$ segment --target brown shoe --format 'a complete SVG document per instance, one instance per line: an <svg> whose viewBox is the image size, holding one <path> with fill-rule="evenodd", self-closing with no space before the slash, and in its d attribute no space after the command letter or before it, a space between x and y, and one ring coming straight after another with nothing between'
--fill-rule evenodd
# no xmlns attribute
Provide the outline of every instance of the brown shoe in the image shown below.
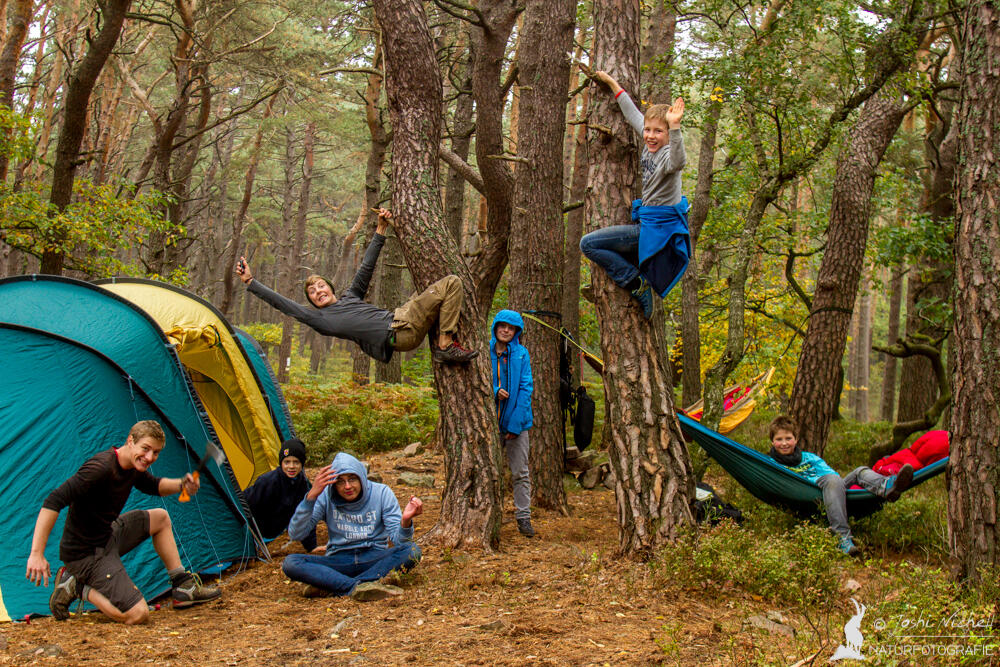
<svg viewBox="0 0 1000 667"><path fill-rule="evenodd" d="M326 589L310 584L305 584L302 589L301 594L307 598L319 598L330 597L334 594Z"/></svg>
<svg viewBox="0 0 1000 667"><path fill-rule="evenodd" d="M454 342L449 347L442 349L435 346L432 353L432 359L437 362L451 364L462 364L467 363L478 356L479 351L469 350Z"/></svg>
<svg viewBox="0 0 1000 667"><path fill-rule="evenodd" d="M911 485L913 477L914 469L911 464L905 464L896 476L893 485L886 495L887 502L893 502L897 501L903 492Z"/></svg>

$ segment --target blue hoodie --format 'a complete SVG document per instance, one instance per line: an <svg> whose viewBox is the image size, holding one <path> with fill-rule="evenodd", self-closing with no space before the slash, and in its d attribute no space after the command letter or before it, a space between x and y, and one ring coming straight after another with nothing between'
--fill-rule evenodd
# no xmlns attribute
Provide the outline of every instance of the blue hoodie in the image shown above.
<svg viewBox="0 0 1000 667"><path fill-rule="evenodd" d="M345 501L331 484L314 502L305 497L299 504L288 526L289 537L294 540L301 540L309 535L319 521L325 521L329 537L325 555L348 549L370 548L387 549L389 540L396 546L413 539L413 524L408 528L401 527L402 512L394 493L387 485L369 481L363 464L351 455L340 452L334 457L331 467L335 472L355 474L361 479L362 491L358 499L352 502Z"/></svg>
<svg viewBox="0 0 1000 667"><path fill-rule="evenodd" d="M509 398L505 400L496 399L498 416L501 433L519 434L531 428L533 424L532 403L533 384L528 349L518 341L524 325L520 314L512 310L501 310L496 314L492 327L492 336L490 346L494 397L501 388L509 392ZM506 350L498 360L496 330L499 323L505 323L513 325L516 331Z"/></svg>

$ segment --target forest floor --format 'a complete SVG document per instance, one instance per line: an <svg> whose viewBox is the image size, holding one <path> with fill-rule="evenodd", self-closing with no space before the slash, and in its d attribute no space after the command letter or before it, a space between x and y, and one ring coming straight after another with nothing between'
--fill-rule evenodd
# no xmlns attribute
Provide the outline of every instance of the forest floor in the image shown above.
<svg viewBox="0 0 1000 667"><path fill-rule="evenodd" d="M0 627L0 665L40 664L63 665L303 665L317 663L337 665L433 664L454 665L703 665L792 664L820 653L814 664L823 664L843 637L843 623L853 610L825 619L826 629L807 628L807 620L732 587L705 590L663 585L648 565L618 559L614 493L602 488L569 493L572 516L536 510L532 517L538 536L529 540L518 533L508 495L498 553L453 552L424 544L422 563L402 580L403 596L364 604L343 598L305 599L280 570L282 555L222 576L222 600L178 612L162 606L145 626L122 627L93 612L59 623L47 617ZM437 490L399 487L393 468L403 460L387 453L368 458L404 504L412 493L424 498L425 513L417 519L417 538L433 525L439 512L444 466L440 455L429 454L405 461L435 470ZM790 627L807 630L814 640L806 642L750 626L747 618L770 614ZM851 576L865 582L864 566L851 565ZM59 654L46 658L40 649L53 644ZM276 551L288 542L284 535L271 544Z"/></svg>

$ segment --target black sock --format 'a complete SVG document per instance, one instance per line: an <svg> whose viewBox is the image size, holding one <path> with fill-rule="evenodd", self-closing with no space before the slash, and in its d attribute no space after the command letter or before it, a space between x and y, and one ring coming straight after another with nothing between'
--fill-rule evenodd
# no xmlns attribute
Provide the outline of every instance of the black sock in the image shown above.
<svg viewBox="0 0 1000 667"><path fill-rule="evenodd" d="M624 288L629 291L633 291L637 289L641 286L641 278L638 276L636 276L625 285Z"/></svg>

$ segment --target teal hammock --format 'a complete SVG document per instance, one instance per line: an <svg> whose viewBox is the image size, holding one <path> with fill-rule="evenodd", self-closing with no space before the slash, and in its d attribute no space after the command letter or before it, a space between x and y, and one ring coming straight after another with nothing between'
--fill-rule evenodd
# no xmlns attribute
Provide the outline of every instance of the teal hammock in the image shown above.
<svg viewBox="0 0 1000 667"><path fill-rule="evenodd" d="M738 482L757 498L766 503L786 510L803 517L809 517L823 511L823 495L820 487L788 469L765 454L740 444L703 426L698 422L679 414L680 426L686 436L693 439ZM849 517L862 518L880 510L885 500L864 489L847 489L847 506ZM948 461L947 457L914 472L911 488L944 472Z"/></svg>

